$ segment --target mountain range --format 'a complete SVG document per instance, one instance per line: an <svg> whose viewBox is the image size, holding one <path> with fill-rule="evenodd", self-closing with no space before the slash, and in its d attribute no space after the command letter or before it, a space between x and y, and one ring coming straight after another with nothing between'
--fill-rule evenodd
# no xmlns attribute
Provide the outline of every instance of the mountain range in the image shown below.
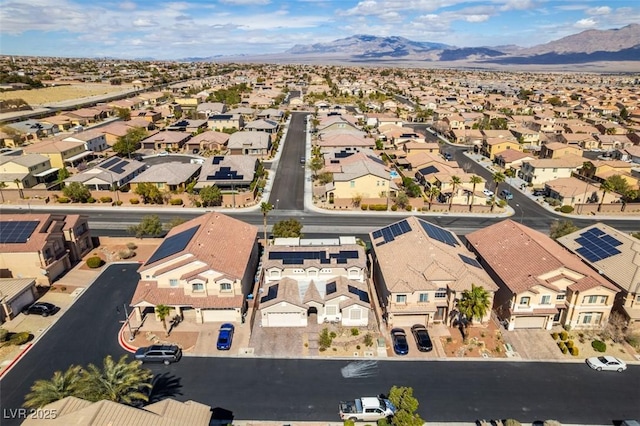
<svg viewBox="0 0 640 426"><path fill-rule="evenodd" d="M512 46L458 47L440 43L416 41L397 36L380 37L372 35L356 35L324 43L318 43L307 45L296 45L280 54L260 55L243 55L242 60L285 62L319 61L358 63L415 63L425 62L430 64L445 63L454 66L458 63L463 63L467 66L491 67L491 65L559 65L630 61L640 62L640 24L632 24L622 28L606 30L589 30L546 43L527 48Z"/></svg>

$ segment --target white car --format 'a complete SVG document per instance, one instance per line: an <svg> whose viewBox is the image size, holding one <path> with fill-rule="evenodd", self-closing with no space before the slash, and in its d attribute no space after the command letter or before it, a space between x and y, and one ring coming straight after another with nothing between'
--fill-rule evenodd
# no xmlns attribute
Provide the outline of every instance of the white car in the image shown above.
<svg viewBox="0 0 640 426"><path fill-rule="evenodd" d="M483 188L483 192L485 196L490 197L494 196L494 192L490 190L485 188L484 190Z"/></svg>
<svg viewBox="0 0 640 426"><path fill-rule="evenodd" d="M606 370L607 371L614 371L621 372L626 370L627 366L625 362L621 360L611 356L601 356L599 357L592 357L587 359L586 362L591 368L600 371Z"/></svg>

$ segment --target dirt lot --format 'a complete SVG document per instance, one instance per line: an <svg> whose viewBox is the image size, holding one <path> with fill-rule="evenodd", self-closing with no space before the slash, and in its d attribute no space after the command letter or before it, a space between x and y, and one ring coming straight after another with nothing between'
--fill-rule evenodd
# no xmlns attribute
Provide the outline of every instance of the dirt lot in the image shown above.
<svg viewBox="0 0 640 426"><path fill-rule="evenodd" d="M489 321L486 326L472 326L467 328L468 337L465 341L457 328L451 328L451 337L440 338L447 357L463 357L461 358L473 357L506 358L504 347L504 343L501 332L493 321Z"/></svg>
<svg viewBox="0 0 640 426"><path fill-rule="evenodd" d="M100 246L93 249L88 257L96 255L103 259L104 262L123 261L121 260L132 261L137 261L142 263L148 259L155 249L159 246L162 241L160 238L149 238L141 239L133 237L125 238L119 238L101 237ZM80 269L88 269L86 262ZM133 252L132 256L125 259L129 252Z"/></svg>
<svg viewBox="0 0 640 426"><path fill-rule="evenodd" d="M115 92L119 92L129 88L126 86L122 86L100 83L88 83L84 84L78 83L74 83L69 85L40 88L40 89L10 91L0 93L0 100L21 98L32 107L50 103L83 98L91 96L104 95Z"/></svg>

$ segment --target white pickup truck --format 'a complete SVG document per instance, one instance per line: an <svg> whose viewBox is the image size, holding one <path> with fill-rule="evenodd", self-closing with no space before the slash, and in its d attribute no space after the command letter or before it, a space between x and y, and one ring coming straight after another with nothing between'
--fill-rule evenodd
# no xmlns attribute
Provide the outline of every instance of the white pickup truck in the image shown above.
<svg viewBox="0 0 640 426"><path fill-rule="evenodd" d="M362 397L351 401L342 401L339 405L340 416L342 420L348 420L375 421L395 415L396 408L388 399L380 397Z"/></svg>

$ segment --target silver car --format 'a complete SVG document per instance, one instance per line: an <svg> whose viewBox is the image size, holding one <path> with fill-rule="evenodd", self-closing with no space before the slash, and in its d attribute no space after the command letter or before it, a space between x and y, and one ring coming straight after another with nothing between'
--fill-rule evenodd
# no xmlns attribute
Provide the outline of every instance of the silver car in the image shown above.
<svg viewBox="0 0 640 426"><path fill-rule="evenodd" d="M614 371L621 372L626 370L627 366L625 362L621 360L611 356L601 356L599 357L592 357L587 359L586 362L591 368L600 371Z"/></svg>

